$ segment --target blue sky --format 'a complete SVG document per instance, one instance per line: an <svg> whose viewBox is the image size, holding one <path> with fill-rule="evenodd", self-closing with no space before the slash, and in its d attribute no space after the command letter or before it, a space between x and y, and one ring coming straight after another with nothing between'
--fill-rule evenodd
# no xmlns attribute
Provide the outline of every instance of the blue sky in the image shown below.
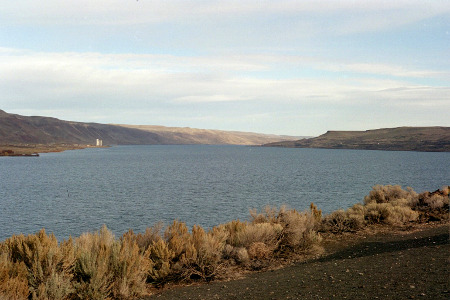
<svg viewBox="0 0 450 300"><path fill-rule="evenodd" d="M380 1L376 0L306 1L206 1L112 0L44 1L25 0L21 1L1 1L0 10L0 108L10 113L51 116L66 120L89 122L160 125L298 135L318 135L330 130L359 130L403 126L450 126L450 1Z"/></svg>

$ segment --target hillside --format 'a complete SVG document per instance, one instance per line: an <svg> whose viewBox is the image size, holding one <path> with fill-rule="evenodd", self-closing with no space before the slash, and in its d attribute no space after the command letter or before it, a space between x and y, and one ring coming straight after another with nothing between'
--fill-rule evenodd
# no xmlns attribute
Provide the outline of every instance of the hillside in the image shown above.
<svg viewBox="0 0 450 300"><path fill-rule="evenodd" d="M185 127L170 127L150 125L124 125L120 124L117 126L122 126L128 128L139 129L144 131L157 133L162 136L173 141L177 144L225 144L248 145L259 145L270 142L279 141L288 141L294 138L291 136L284 136L263 134L247 132L213 130L205 129L200 129Z"/></svg>
<svg viewBox="0 0 450 300"><path fill-rule="evenodd" d="M270 143L263 146L272 147L312 148L345 149L383 150L408 151L429 151L450 152L450 127L400 127L398 128L391 128L361 131L330 131L318 137L294 141Z"/></svg>
<svg viewBox="0 0 450 300"><path fill-rule="evenodd" d="M272 135L195 129L161 127L163 126L140 126L88 123L65 121L50 117L32 116L23 116L15 114L10 114L0 110L0 144L89 144L94 144L96 139L102 139L104 145L149 144L223 144L260 145L266 143L283 140L291 140L298 137L283 137Z"/></svg>

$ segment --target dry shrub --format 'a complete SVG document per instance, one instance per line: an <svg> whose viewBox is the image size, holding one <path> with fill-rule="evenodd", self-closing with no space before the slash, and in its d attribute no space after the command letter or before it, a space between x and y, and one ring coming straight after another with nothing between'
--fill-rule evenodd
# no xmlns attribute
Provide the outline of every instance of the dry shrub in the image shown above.
<svg viewBox="0 0 450 300"><path fill-rule="evenodd" d="M323 219L322 228L323 231L339 232L350 231L351 229L347 213L343 210L341 209L336 211L335 211L328 215Z"/></svg>
<svg viewBox="0 0 450 300"><path fill-rule="evenodd" d="M134 239L142 252L149 248L153 243L158 241L162 239L161 234L163 227L164 227L162 222L157 222L154 226L146 228L144 233L140 233L136 234L131 230L125 234L123 234L127 236L130 238Z"/></svg>
<svg viewBox="0 0 450 300"><path fill-rule="evenodd" d="M410 208L406 206L394 206L389 203L371 203L366 206L367 210L365 217L368 222L372 224L378 223L382 223L392 225L401 225L411 221L415 221L418 217L418 213Z"/></svg>
<svg viewBox="0 0 450 300"><path fill-rule="evenodd" d="M325 231L338 232L358 230L367 224L374 224L403 225L406 223L421 220L440 219L442 215L442 211L448 206L448 197L442 196L446 192L438 190L432 193L426 192L419 195L410 188L403 191L399 185L394 186L390 185L384 186L378 185L373 187L372 191L364 199L364 205L356 204L352 207L346 210L339 210L332 213L324 218L321 229Z"/></svg>
<svg viewBox="0 0 450 300"><path fill-rule="evenodd" d="M5 241L3 245L3 251L7 253L10 259L14 263L22 263L26 266L28 273L28 286L33 299L67 299L73 291L72 283L71 281L73 276L72 271L75 259L73 244L72 240L65 241L59 246L56 237L52 234L48 236L43 228L38 234L25 236L21 235L13 236Z"/></svg>
<svg viewBox="0 0 450 300"><path fill-rule="evenodd" d="M74 290L73 287L67 277L60 273L52 272L49 277L44 284L41 284L38 288L38 292L33 295L33 299L49 299L47 300L56 299L70 299L71 295Z"/></svg>
<svg viewBox="0 0 450 300"><path fill-rule="evenodd" d="M368 196L364 197L368 212L365 216L366 220L372 223L377 223L379 222L394 225L399 225L418 220L423 222L435 220L439 220L448 218L448 207L449 203L448 192L449 186L442 188L444 189L431 192L424 192L419 195L410 188L403 190L398 186L391 186L375 186ZM377 206L373 204L390 204Z"/></svg>
<svg viewBox="0 0 450 300"><path fill-rule="evenodd" d="M386 218L386 223L392 225L402 225L409 222L415 221L417 220L419 215L418 212L414 211L410 208L406 206L393 206L390 211L390 213L387 219Z"/></svg>
<svg viewBox="0 0 450 300"><path fill-rule="evenodd" d="M300 213L295 210L288 210L283 206L278 210L274 207L267 206L263 213L259 213L255 210L250 211L252 219L251 224L241 231L239 238L242 246L250 247L252 243L260 242L265 244L269 250L276 250L281 253L296 252L300 251L305 252L314 249L319 250L320 247L315 247L321 243L321 238L317 231L319 229L322 217L322 212L311 202L310 212ZM249 255L253 258L255 256Z"/></svg>
<svg viewBox="0 0 450 300"><path fill-rule="evenodd" d="M283 227L281 235L280 246L282 251L286 251L286 248L294 252L298 250L306 250L320 243L322 239L315 229L318 225L314 216L309 213L300 213L295 210L291 210L280 213L279 217L280 223Z"/></svg>
<svg viewBox="0 0 450 300"><path fill-rule="evenodd" d="M441 188L442 194L444 196L449 196L450 192L450 186L445 186Z"/></svg>
<svg viewBox="0 0 450 300"><path fill-rule="evenodd" d="M356 204L350 208L345 211L341 209L333 212L323 218L321 226L321 230L326 232L328 231L336 233L348 232L355 231L361 228L365 225L365 216L366 208L360 204Z"/></svg>
<svg viewBox="0 0 450 300"><path fill-rule="evenodd" d="M26 266L23 262L13 262L9 259L9 255L6 253L0 253L0 299L5 299L18 300L27 299L29 292L27 276L28 274Z"/></svg>
<svg viewBox="0 0 450 300"><path fill-rule="evenodd" d="M450 216L448 212L449 210L449 194L450 186L444 186L441 190L437 190L433 192L425 192L421 193L418 197L418 203L414 210L418 211L420 215L419 220L424 222L433 221L444 220L449 218Z"/></svg>
<svg viewBox="0 0 450 300"><path fill-rule="evenodd" d="M77 257L75 265L75 275L77 280L76 289L77 295L79 299L111 299L111 291L113 283L113 275L110 269L110 261L113 244L115 239L112 233L104 226L99 232L82 234L76 241Z"/></svg>
<svg viewBox="0 0 450 300"><path fill-rule="evenodd" d="M144 256L140 254L139 248L137 244L133 239L124 237L122 240L116 240L111 232L104 225L99 232L82 234L76 241L77 256L75 266L75 274L77 281L76 287L77 297L81 299L130 299L145 295L146 291L145 284L149 267L149 263Z"/></svg>
<svg viewBox="0 0 450 300"><path fill-rule="evenodd" d="M449 197L444 195L436 194L435 194L430 197L425 198L423 202L426 206L428 206L431 210L440 209L444 207L449 205Z"/></svg>
<svg viewBox="0 0 450 300"><path fill-rule="evenodd" d="M190 240L190 235L187 227L185 223L175 220L166 230L164 236L168 244L169 248L174 254L174 262L181 260L182 256L185 255L186 249Z"/></svg>
<svg viewBox="0 0 450 300"><path fill-rule="evenodd" d="M197 225L193 227L191 238L186 248L185 254L181 260L183 271L181 276L185 279L196 279L198 278L206 280L211 280L216 275L225 245L225 243L228 237L228 233L222 228L214 228L208 232L205 232L203 228Z"/></svg>
<svg viewBox="0 0 450 300"><path fill-rule="evenodd" d="M151 282L160 283L164 283L168 279L172 272L172 261L175 256L175 252L168 248L168 244L164 240L160 239L152 244L147 250L145 255L150 258L149 281Z"/></svg>
<svg viewBox="0 0 450 300"><path fill-rule="evenodd" d="M316 205L313 203L310 204L310 209L311 213L314 218L316 222L316 224L320 224L320 223L322 220L322 211L318 209Z"/></svg>
<svg viewBox="0 0 450 300"><path fill-rule="evenodd" d="M285 206L281 206L279 211L276 207L269 206L264 207L264 212L258 213L259 212L255 209L251 209L250 211L251 219L252 217L251 223L255 224L260 223L277 223L279 222L278 218L280 214L284 213L285 209L286 210Z"/></svg>
<svg viewBox="0 0 450 300"><path fill-rule="evenodd" d="M217 226L221 227L228 232L228 237L226 243L230 245L235 247L239 245L242 245L242 241L240 241L241 234L245 229L247 227L247 223L246 222L242 222L239 220L234 220L230 222L222 225Z"/></svg>
<svg viewBox="0 0 450 300"><path fill-rule="evenodd" d="M254 223L246 226L243 230L238 233L238 239L239 243L235 246L242 246L248 248L252 243L261 242L274 249L278 243L279 238L281 233L283 229L280 224L266 223Z"/></svg>
<svg viewBox="0 0 450 300"><path fill-rule="evenodd" d="M356 204L346 210L348 221L349 219L348 223L351 230L356 230L360 229L365 226L365 217L366 209L363 205L359 204Z"/></svg>
<svg viewBox="0 0 450 300"><path fill-rule="evenodd" d="M236 262L241 264L245 264L249 262L249 255L247 249L243 247L237 247L232 249L234 250L231 252L231 256L234 258Z"/></svg>
<svg viewBox="0 0 450 300"><path fill-rule="evenodd" d="M112 263L113 278L112 293L115 298L133 299L146 294L146 282L147 276L150 266L150 261L140 254L140 250L138 245L133 239L124 238L119 241L115 241L115 247L113 247L113 254L111 259Z"/></svg>
<svg viewBox="0 0 450 300"><path fill-rule="evenodd" d="M418 199L418 194L409 187L405 190L402 189L400 185L375 185L368 195L364 197L364 204L379 203L390 203L396 200L401 199L405 199L409 206L413 207L417 205Z"/></svg>
<svg viewBox="0 0 450 300"><path fill-rule="evenodd" d="M232 258L232 256L234 248L232 245L228 244L226 244L223 249L222 255L223 259L227 260Z"/></svg>
<svg viewBox="0 0 450 300"><path fill-rule="evenodd" d="M248 257L251 259L267 259L273 251L266 243L262 242L252 242L248 248Z"/></svg>
<svg viewBox="0 0 450 300"><path fill-rule="evenodd" d="M369 224L387 223L385 221L388 217L390 213L391 205L387 203L371 203L366 205L366 211L365 218Z"/></svg>
<svg viewBox="0 0 450 300"><path fill-rule="evenodd" d="M152 262L152 269L150 272L150 279L162 282L169 279L174 280L180 280L199 279L210 280L215 276L222 258L223 252L226 242L229 237L229 233L224 226L218 226L207 232L204 229L197 225L192 228L192 234L189 233L184 222L175 221L165 230L165 241L154 243L150 250L150 259Z"/></svg>

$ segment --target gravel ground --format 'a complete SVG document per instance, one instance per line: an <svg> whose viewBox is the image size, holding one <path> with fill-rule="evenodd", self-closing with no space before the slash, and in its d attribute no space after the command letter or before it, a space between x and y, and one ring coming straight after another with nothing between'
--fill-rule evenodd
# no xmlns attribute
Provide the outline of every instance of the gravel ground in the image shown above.
<svg viewBox="0 0 450 300"><path fill-rule="evenodd" d="M327 254L318 259L297 263L281 269L259 273L251 273L244 278L225 282L217 281L212 283L178 287L162 290L146 299L329 299L333 298L342 299L450 299L450 257L449 224L432 227L426 227L410 232L386 232L373 235L362 235L346 237L325 244Z"/></svg>

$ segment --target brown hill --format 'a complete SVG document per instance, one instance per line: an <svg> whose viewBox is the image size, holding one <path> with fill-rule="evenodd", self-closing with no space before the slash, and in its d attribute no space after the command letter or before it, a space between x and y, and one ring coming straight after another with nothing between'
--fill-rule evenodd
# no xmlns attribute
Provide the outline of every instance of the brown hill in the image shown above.
<svg viewBox="0 0 450 300"><path fill-rule="evenodd" d="M118 125L123 127L143 130L145 131L157 133L166 138L172 140L177 144L224 144L247 145L259 145L267 143L292 140L293 136L283 136L246 132L200 129L185 127L170 127L150 125Z"/></svg>
<svg viewBox="0 0 450 300"><path fill-rule="evenodd" d="M167 142L164 138L154 133L147 132L116 126L93 123L87 123L64 121L55 118L35 116L31 117L5 113L4 111L0 111L0 144L46 144L59 143L82 144L93 144L97 138L102 139L105 144L141 144L145 143L152 144L161 144Z"/></svg>
<svg viewBox="0 0 450 300"><path fill-rule="evenodd" d="M330 131L318 137L294 141L270 143L263 146L276 147L311 148L346 149L383 150L410 151L431 151L450 152L450 127L400 127L398 128L390 128L362 131Z"/></svg>
<svg viewBox="0 0 450 300"><path fill-rule="evenodd" d="M145 144L226 144L259 145L266 143L283 140L291 140L298 137L286 137L271 135L237 132L232 132L184 128L174 128L159 126L146 126L118 125L65 121L50 117L30 116L23 116L15 114L10 114L0 110L0 144L52 144L59 143L74 144L94 144L96 139L102 139L104 145Z"/></svg>

